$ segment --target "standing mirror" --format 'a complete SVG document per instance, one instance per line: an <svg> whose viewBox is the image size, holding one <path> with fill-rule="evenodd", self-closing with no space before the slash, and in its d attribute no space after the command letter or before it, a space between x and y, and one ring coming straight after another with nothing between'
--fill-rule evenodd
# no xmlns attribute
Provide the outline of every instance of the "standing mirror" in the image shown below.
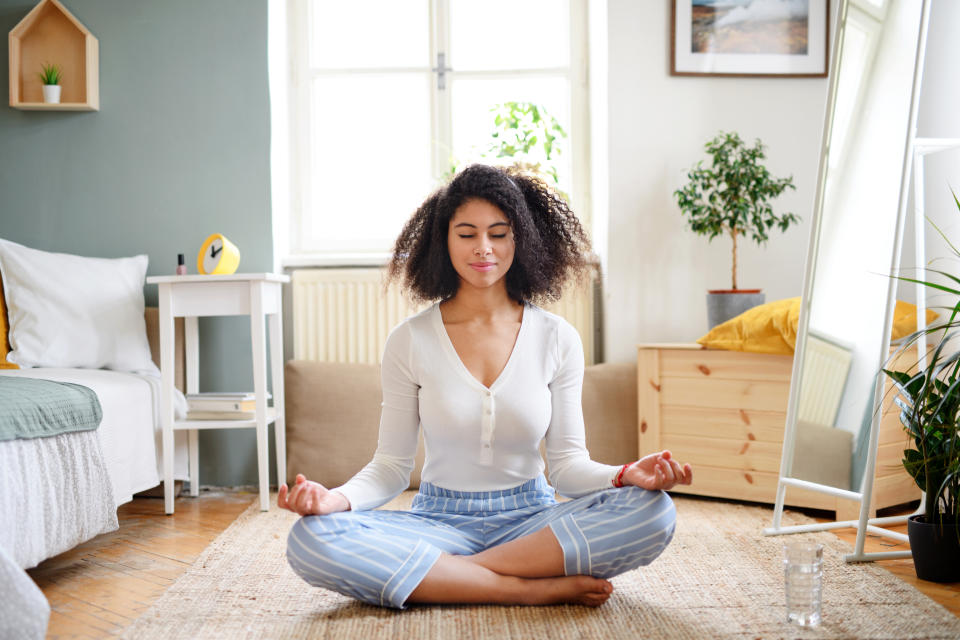
<svg viewBox="0 0 960 640"><path fill-rule="evenodd" d="M912 143L929 1L907 0L844 0L840 8L817 190L806 268L774 522L767 535L859 525L857 550L848 560L876 559L874 554L863 554L863 534L874 521L867 522L876 465L880 388L878 372L888 353L895 285L889 275L898 267ZM860 520L799 527L779 526L786 491L815 491L853 505Z"/></svg>

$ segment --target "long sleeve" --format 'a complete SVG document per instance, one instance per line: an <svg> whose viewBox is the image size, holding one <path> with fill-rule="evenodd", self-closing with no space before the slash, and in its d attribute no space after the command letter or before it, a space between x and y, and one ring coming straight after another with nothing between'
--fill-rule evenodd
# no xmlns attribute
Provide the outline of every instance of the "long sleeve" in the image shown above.
<svg viewBox="0 0 960 640"><path fill-rule="evenodd" d="M412 337L410 323L403 323L391 332L386 342L381 366L382 404L378 446L373 459L360 471L343 485L334 489L347 497L353 510L360 511L376 508L397 496L409 486L410 475L414 467L420 425L419 404L419 385L414 374Z"/></svg>
<svg viewBox="0 0 960 640"><path fill-rule="evenodd" d="M602 464L591 460L585 445L585 435L582 405L582 390L584 370L584 356L581 340L574 328L565 322L558 325L556 346L559 366L556 376L549 384L552 409L550 424L545 437L547 459L551 485L562 495L573 498L610 487L620 467Z"/></svg>

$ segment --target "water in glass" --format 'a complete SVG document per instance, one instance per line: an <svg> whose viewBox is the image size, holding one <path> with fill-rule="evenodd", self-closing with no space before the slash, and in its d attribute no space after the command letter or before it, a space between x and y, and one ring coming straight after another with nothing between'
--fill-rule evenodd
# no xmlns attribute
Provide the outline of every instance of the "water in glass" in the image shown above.
<svg viewBox="0 0 960 640"><path fill-rule="evenodd" d="M821 622L822 568L822 544L806 542L787 542L784 547L785 592L786 596L787 621L802 626L816 626Z"/></svg>

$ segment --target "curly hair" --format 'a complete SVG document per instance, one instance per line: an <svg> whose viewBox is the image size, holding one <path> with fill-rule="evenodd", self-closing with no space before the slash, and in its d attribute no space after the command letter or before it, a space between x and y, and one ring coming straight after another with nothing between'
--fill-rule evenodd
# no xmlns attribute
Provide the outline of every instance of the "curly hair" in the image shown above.
<svg viewBox="0 0 960 640"><path fill-rule="evenodd" d="M514 236L515 250L513 262L505 277L507 294L520 303L542 303L558 299L566 281L583 276L588 267L589 242L577 218L565 200L538 178L516 169L476 164L468 167L456 175L450 183L431 194L406 223L395 243L386 282L398 280L413 299L422 303L450 299L456 294L460 283L448 252L448 228L455 211L470 199L482 199L497 207L507 217Z"/></svg>

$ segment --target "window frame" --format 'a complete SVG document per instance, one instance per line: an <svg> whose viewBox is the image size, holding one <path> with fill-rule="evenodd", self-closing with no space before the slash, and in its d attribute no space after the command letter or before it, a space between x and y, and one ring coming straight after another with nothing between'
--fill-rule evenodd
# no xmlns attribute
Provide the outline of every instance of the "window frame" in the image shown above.
<svg viewBox="0 0 960 640"><path fill-rule="evenodd" d="M357 252L311 249L302 244L302 238L310 237L311 226L320 221L320 216L313 216L308 185L311 131L310 110L310 86L312 78L318 75L406 72L415 71L434 72L435 64L425 67L311 70L309 56L309 0L288 0L286 17L288 124L285 130L298 133L287 137L289 162L286 179L289 190L286 211L273 213L284 219L273 227L284 235L274 246L283 254L274 258L283 267L346 265L365 266L386 264L390 257L389 251L375 248ZM588 235L592 235L590 155L590 141L588 29L588 0L569 0L570 62L567 68L460 71L448 70L448 78L484 77L555 74L565 77L569 85L570 114L568 151L572 169L571 206L578 215ZM438 91L434 80L430 98L433 141L431 165L435 178L445 172L452 135L451 91ZM450 14L449 0L429 0L431 25L429 46L430 60L436 63L439 51L449 52Z"/></svg>

